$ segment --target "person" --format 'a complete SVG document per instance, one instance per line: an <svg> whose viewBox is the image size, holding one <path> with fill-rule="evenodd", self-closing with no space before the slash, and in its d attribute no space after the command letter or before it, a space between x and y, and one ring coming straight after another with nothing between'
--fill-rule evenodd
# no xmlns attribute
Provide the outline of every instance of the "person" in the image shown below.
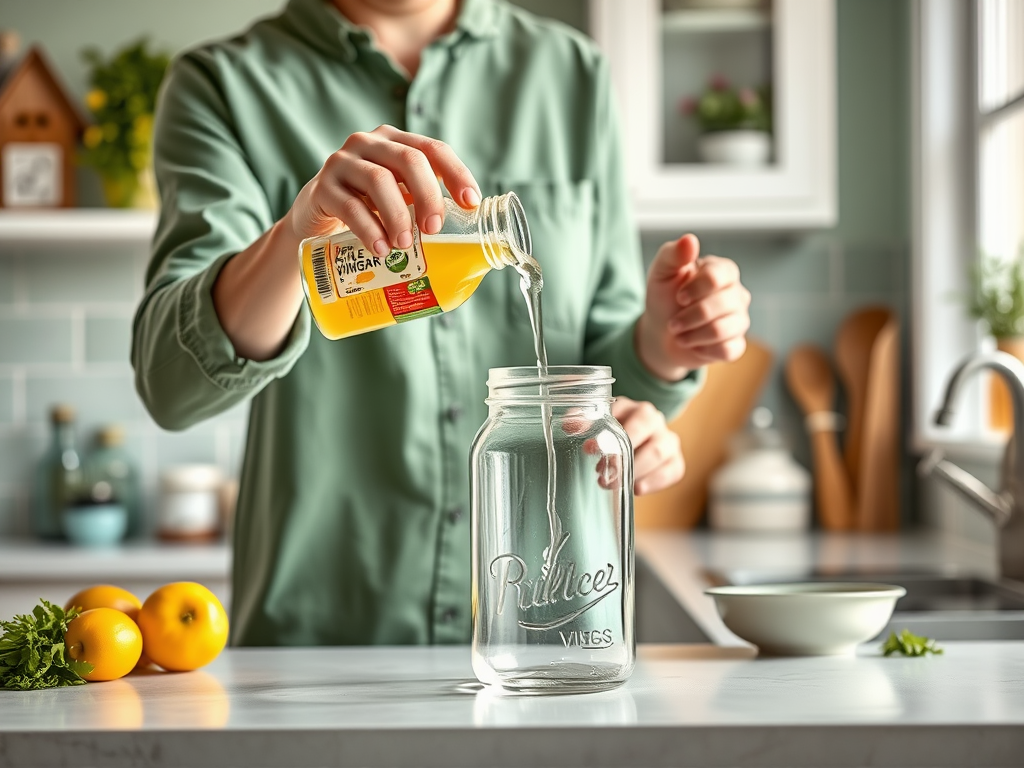
<svg viewBox="0 0 1024 768"><path fill-rule="evenodd" d="M544 278L544 330L551 364L609 364L617 380L615 414L634 443L635 492L648 493L677 481L684 470L678 440L664 422L700 387L702 365L743 354L750 298L732 261L700 254L691 234L661 246L645 281L632 225L606 63L586 37L497 0L290 0L278 16L259 21L237 38L201 46L177 58L162 89L154 135L154 163L162 204L145 291L135 319L132 357L138 392L155 420L166 429L184 429L249 400L251 405L234 536L232 642L237 645L465 643L470 635L469 446L484 417L488 368L532 363L532 335L513 269L488 275L474 296L457 311L333 342L313 333L299 278L297 251L300 240L346 227L380 254L411 243L412 222L399 183L412 195L416 224L426 234L440 229L444 191L463 207L473 207L486 195L515 191L522 201Z"/></svg>

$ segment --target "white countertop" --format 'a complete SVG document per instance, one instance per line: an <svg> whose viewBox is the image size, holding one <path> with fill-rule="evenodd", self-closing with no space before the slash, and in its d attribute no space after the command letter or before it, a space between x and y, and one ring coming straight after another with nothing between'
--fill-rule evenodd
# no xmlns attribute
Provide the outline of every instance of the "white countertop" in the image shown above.
<svg viewBox="0 0 1024 768"><path fill-rule="evenodd" d="M0 582L108 579L158 579L173 580L186 573L192 579L226 579L230 569L230 546L223 542L204 544L183 544L144 540L107 548L91 548L74 546L64 542L45 542L35 539L0 539Z"/></svg>
<svg viewBox="0 0 1024 768"><path fill-rule="evenodd" d="M964 541L931 533L891 536L835 534L757 537L699 533L640 532L637 551L716 645L641 646L637 670L623 689L597 694L555 697L508 697L480 690L471 673L468 648L229 649L207 669L185 674L136 674L115 682L42 692L0 692L0 767L84 765L127 766L433 766L617 766L772 766L999 766L1024 764L1024 643L943 643L944 656L883 659L876 644L863 645L857 657L762 659L725 629L703 591L705 569L797 574L812 569L928 569L992 575L993 553ZM145 546L109 555L112 562L144 564ZM95 557L99 554L46 550L47 557ZM13 568L0 544L0 574ZM210 561L227 571L226 551ZM18 556L34 560L28 548Z"/></svg>
<svg viewBox="0 0 1024 768"><path fill-rule="evenodd" d="M0 692L0 766L295 766L793 766L1004 766L1024 763L1024 643L948 643L943 657L883 658L874 649L856 657L757 659L746 649L695 645L642 646L636 671L624 688L597 694L550 697L509 697L478 690L471 673L468 648L230 649L205 670L191 673L134 675L115 682L39 692Z"/></svg>

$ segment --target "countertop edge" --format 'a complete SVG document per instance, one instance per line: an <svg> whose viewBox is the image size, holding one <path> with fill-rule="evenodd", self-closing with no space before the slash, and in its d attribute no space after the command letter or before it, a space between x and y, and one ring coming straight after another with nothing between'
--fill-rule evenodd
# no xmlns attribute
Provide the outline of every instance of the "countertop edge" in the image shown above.
<svg viewBox="0 0 1024 768"><path fill-rule="evenodd" d="M0 768L100 763L111 768L144 764L205 766L367 766L491 766L501 768L525 765L565 767L643 765L655 768L662 766L790 766L795 765L866 766L1018 766L1024 744L1024 730L1017 724L954 725L808 725L799 726L681 725L589 728L557 727L500 727L396 729L314 730L288 732L287 737L267 731L235 731L238 737L226 745L224 731L75 732L59 731L6 734L0 742Z"/></svg>
<svg viewBox="0 0 1024 768"><path fill-rule="evenodd" d="M224 541L208 544L178 544L149 541L127 543L117 547L92 549L72 546L65 543L51 543L28 540L0 539L0 582L15 583L42 581L87 580L101 578L144 579L165 579L188 574L190 578L227 579L230 573L231 545Z"/></svg>

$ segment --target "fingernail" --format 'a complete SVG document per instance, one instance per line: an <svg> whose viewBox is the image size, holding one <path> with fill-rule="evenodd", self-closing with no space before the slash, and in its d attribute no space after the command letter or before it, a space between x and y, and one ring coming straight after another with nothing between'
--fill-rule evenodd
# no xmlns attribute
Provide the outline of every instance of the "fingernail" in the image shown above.
<svg viewBox="0 0 1024 768"><path fill-rule="evenodd" d="M432 214L426 219L423 230L428 234L434 234L440 231L443 223L441 216L436 214Z"/></svg>
<svg viewBox="0 0 1024 768"><path fill-rule="evenodd" d="M413 243L412 231L406 230L399 234L395 240L396 247L402 249L408 249Z"/></svg>
<svg viewBox="0 0 1024 768"><path fill-rule="evenodd" d="M373 244L373 250L377 255L382 256L386 255L390 250L390 248L387 243L384 239L377 239Z"/></svg>
<svg viewBox="0 0 1024 768"><path fill-rule="evenodd" d="M648 487L647 483L641 481L636 483L634 490L635 495L642 495L646 493Z"/></svg>
<svg viewBox="0 0 1024 768"><path fill-rule="evenodd" d="M463 199L466 204L471 207L478 207L481 201L481 197L475 188L466 188L463 193Z"/></svg>

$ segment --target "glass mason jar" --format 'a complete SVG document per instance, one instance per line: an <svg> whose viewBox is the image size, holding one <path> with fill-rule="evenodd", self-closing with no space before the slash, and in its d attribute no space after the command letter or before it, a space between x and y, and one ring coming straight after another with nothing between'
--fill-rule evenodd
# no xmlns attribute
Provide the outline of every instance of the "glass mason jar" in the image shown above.
<svg viewBox="0 0 1024 768"><path fill-rule="evenodd" d="M346 228L331 235L303 240L299 248L301 282L315 323L326 338L337 339L456 309L472 295L489 270L532 263L530 233L520 199L513 193L485 198L477 208L466 211L449 198L444 198L445 214L441 231L430 235L419 232L413 208L409 207L413 225L413 244L407 249L392 249L387 255L378 255Z"/></svg>
<svg viewBox="0 0 1024 768"><path fill-rule="evenodd" d="M611 369L599 366L551 366L543 377L534 366L491 369L489 377L489 414L472 447L472 572L473 618L472 661L475 674L482 682L515 691L561 693L595 691L615 687L628 679L635 661L632 448L624 431L611 414Z"/></svg>

